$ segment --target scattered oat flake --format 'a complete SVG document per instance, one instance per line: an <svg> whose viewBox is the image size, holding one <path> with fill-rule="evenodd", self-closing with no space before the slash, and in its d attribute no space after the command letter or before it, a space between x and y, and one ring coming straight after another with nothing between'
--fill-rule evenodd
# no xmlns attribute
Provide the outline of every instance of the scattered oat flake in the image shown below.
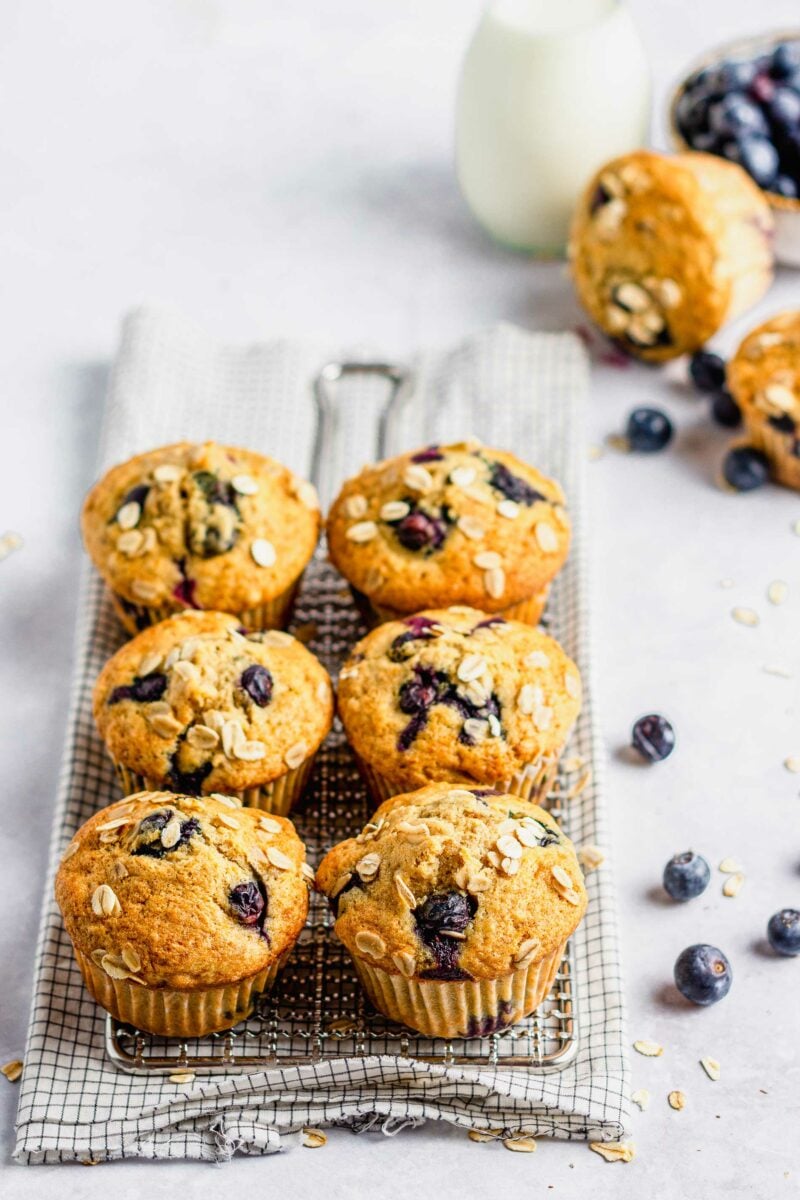
<svg viewBox="0 0 800 1200"><path fill-rule="evenodd" d="M706 1074L710 1079L715 1081L720 1078L720 1063L711 1057L705 1057L700 1060L700 1064Z"/></svg>
<svg viewBox="0 0 800 1200"><path fill-rule="evenodd" d="M21 1077L23 1069L23 1060L12 1060L0 1067L0 1071L6 1078L10 1082L16 1082Z"/></svg>
<svg viewBox="0 0 800 1200"><path fill-rule="evenodd" d="M784 767L792 773L800 773L800 756L789 756L784 761Z"/></svg>
<svg viewBox="0 0 800 1200"><path fill-rule="evenodd" d="M498 1140L501 1135L502 1131L483 1130L475 1129L470 1129L468 1132L469 1139L480 1143L490 1142Z"/></svg>
<svg viewBox="0 0 800 1200"><path fill-rule="evenodd" d="M760 622L759 614L750 608L737 606L731 611L731 615L734 620L740 624L751 627L757 626Z"/></svg>
<svg viewBox="0 0 800 1200"><path fill-rule="evenodd" d="M603 457L605 452L603 446L593 445L588 446L588 455L589 461L596 461Z"/></svg>
<svg viewBox="0 0 800 1200"><path fill-rule="evenodd" d="M729 578L724 578L719 581L720 588L727 590L734 587L734 581Z"/></svg>
<svg viewBox="0 0 800 1200"><path fill-rule="evenodd" d="M187 1084L193 1082L196 1077L194 1072L188 1070L186 1071L178 1071L170 1074L169 1081L176 1084Z"/></svg>
<svg viewBox="0 0 800 1200"><path fill-rule="evenodd" d="M605 860L605 854L597 845L587 844L580 848L578 852L578 857L585 871L589 872L598 868L602 865Z"/></svg>
<svg viewBox="0 0 800 1200"><path fill-rule="evenodd" d="M608 447L621 453L630 453L630 444L627 438L618 434L608 434L605 440Z"/></svg>
<svg viewBox="0 0 800 1200"><path fill-rule="evenodd" d="M668 1102L671 1108L677 1111L682 1110L686 1104L686 1098L684 1093L679 1090L671 1090L668 1095Z"/></svg>
<svg viewBox="0 0 800 1200"><path fill-rule="evenodd" d="M648 1057L660 1057L663 1053L663 1047L654 1041L643 1039L634 1042L633 1046L636 1051L641 1054Z"/></svg>
<svg viewBox="0 0 800 1200"><path fill-rule="evenodd" d="M609 1141L605 1142L589 1142L589 1148L609 1162L631 1162L635 1155L635 1149L633 1143L624 1143L616 1141Z"/></svg>
<svg viewBox="0 0 800 1200"><path fill-rule="evenodd" d="M800 519L793 521L791 528L795 535L800 536Z"/></svg>
<svg viewBox="0 0 800 1200"><path fill-rule="evenodd" d="M793 673L783 666L771 664L764 664L762 670L764 673L782 678L789 679L793 678Z"/></svg>
<svg viewBox="0 0 800 1200"><path fill-rule="evenodd" d="M311 1148L319 1148L327 1144L327 1136L322 1130L314 1128L303 1128L302 1133L302 1143L304 1147Z"/></svg>
<svg viewBox="0 0 800 1200"><path fill-rule="evenodd" d="M643 1112L647 1107L650 1100L650 1092L646 1089L639 1089L630 1095L632 1100Z"/></svg>
<svg viewBox="0 0 800 1200"><path fill-rule="evenodd" d="M725 857L719 864L719 871L726 874L735 874L743 871L743 867L739 864L737 860L731 857Z"/></svg>
<svg viewBox="0 0 800 1200"><path fill-rule="evenodd" d="M529 1136L517 1136L503 1139L503 1144L506 1149L516 1152L531 1153L536 1152L536 1142L534 1138Z"/></svg>
<svg viewBox="0 0 800 1200"><path fill-rule="evenodd" d="M775 580L770 583L767 589L767 597L770 603L776 606L783 604L788 597L788 586L785 581Z"/></svg>
<svg viewBox="0 0 800 1200"><path fill-rule="evenodd" d="M744 873L738 872L728 877L722 887L722 894L727 897L735 897L740 890L745 880Z"/></svg>
<svg viewBox="0 0 800 1200"><path fill-rule="evenodd" d="M0 562L14 551L21 548L24 544L21 535L12 531L8 531L0 537Z"/></svg>

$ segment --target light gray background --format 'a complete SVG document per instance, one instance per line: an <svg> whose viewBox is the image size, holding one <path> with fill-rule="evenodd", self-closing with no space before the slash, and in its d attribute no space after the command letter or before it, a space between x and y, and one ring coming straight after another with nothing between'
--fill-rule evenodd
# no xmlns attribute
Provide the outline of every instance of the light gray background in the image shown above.
<svg viewBox="0 0 800 1200"><path fill-rule="evenodd" d="M49 824L64 724L79 559L76 512L92 476L98 421L120 313L143 299L171 301L219 334L240 340L285 333L403 356L419 345L445 344L498 318L546 329L571 328L580 320L561 264L537 265L493 247L473 225L457 193L450 160L457 65L481 5L475 0L439 0L400 5L384 0L145 0L124 4L7 0L0 10L2 217L0 224L1 527L21 531L27 545L0 565L3 773L0 1061L22 1053ZM596 633L601 710L611 761L610 796L632 1038L656 1038L667 1048L657 1061L634 1056L634 1086L650 1088L652 1106L635 1121L636 1162L607 1166L582 1145L541 1142L534 1157L471 1143L462 1132L431 1127L392 1140L333 1132L326 1149L237 1162L219 1172L202 1165L140 1163L24 1170L8 1163L17 1090L0 1078L4 1196L132 1196L281 1194L348 1198L363 1190L399 1197L419 1188L453 1200L517 1189L554 1196L771 1197L795 1193L800 1172L798 1138L800 961L778 961L763 948L765 920L779 906L800 904L799 783L781 764L799 751L800 587L800 496L770 488L750 497L730 497L715 489L712 476L726 441L684 385L682 371L597 367L590 419L595 443L617 428L634 403L658 402L672 413L680 433L670 452L651 460L608 453L589 468L594 506ZM658 142L664 93L686 60L722 38L797 21L796 2L776 0L755 9L743 0L635 0L633 5L656 71ZM680 908L667 904L657 885L665 859L690 845L717 861L736 854L748 870L739 898L722 899L718 873L704 898ZM708 1011L688 1009L669 986L673 959L696 939L717 942L732 958L736 982L727 1001ZM680 743L670 762L653 769L632 766L621 753L632 718L654 708L671 714ZM785 273L758 312L766 314L800 298L800 275ZM764 589L776 577L790 583L790 599L779 610L768 606ZM756 630L736 625L728 615L735 604L752 605L763 617ZM720 1059L724 1076L711 1084L696 1063L705 1054ZM688 1094L684 1112L669 1110L665 1094L676 1086ZM745 318L718 340L727 350L754 318ZM768 662L794 670L791 681L763 673Z"/></svg>

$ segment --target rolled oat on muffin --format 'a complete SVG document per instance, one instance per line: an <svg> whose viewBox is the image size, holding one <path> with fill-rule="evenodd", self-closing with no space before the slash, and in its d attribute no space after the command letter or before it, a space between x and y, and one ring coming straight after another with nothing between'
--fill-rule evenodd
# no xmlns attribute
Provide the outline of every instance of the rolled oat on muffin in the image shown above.
<svg viewBox="0 0 800 1200"><path fill-rule="evenodd" d="M344 729L377 802L437 779L455 784L493 786L533 800L546 794L554 780L558 761L581 708L581 679L576 666L555 640L528 625L456 605L380 625L357 643L339 675L338 706Z"/></svg>
<svg viewBox="0 0 800 1200"><path fill-rule="evenodd" d="M207 442L201 445L180 443L141 454L109 470L90 491L83 506L82 529L85 547L109 588L115 608L125 628L132 633L184 609L207 609L233 613L250 629L272 628L286 625L296 590L317 543L321 520L315 488L275 461L254 452Z"/></svg>
<svg viewBox="0 0 800 1200"><path fill-rule="evenodd" d="M288 632L272 630L247 633L234 617L223 613L186 611L141 632L109 659L95 684L93 702L95 720L126 792L163 789L194 794L226 793L256 807L286 815L299 797L308 779L317 750L329 732L333 717L333 695L329 676L317 658Z"/></svg>
<svg viewBox="0 0 800 1200"><path fill-rule="evenodd" d="M564 564L570 545L570 523L561 486L509 452L490 449L473 440L410 452L367 467L344 484L331 509L326 526L331 559L351 585L357 598L373 620L391 619L431 607L464 604L536 624L544 608L550 583Z"/></svg>
<svg viewBox="0 0 800 1200"><path fill-rule="evenodd" d="M728 321L748 309L763 296L773 279L773 217L765 196L740 166L713 155L694 152L672 155L636 151L610 161L593 176L576 208L570 239L571 269L579 300L595 324L630 354L658 363L700 348Z"/></svg>
<svg viewBox="0 0 800 1200"><path fill-rule="evenodd" d="M81 827L64 853L55 881L55 894L87 988L98 1003L119 1020L158 1035L191 1038L230 1027L250 1014L260 994L270 989L307 919L309 868L305 867L305 850L290 821L243 808L234 799L221 796L199 798L163 793L141 793L100 810Z"/></svg>
<svg viewBox="0 0 800 1200"><path fill-rule="evenodd" d="M800 310L791 310L779 314L760 324L745 337L727 366L728 387L742 413L748 445L762 452L767 458L772 479L800 491Z"/></svg>
<svg viewBox="0 0 800 1200"><path fill-rule="evenodd" d="M431 1037L485 1037L531 1014L549 992L568 941L586 911L586 892L574 849L550 815L526 800L485 789L454 789L449 784L432 784L383 803L359 835L338 844L325 856L317 872L317 886L328 898L335 916L335 933L346 947L372 1003L387 1016Z"/></svg>

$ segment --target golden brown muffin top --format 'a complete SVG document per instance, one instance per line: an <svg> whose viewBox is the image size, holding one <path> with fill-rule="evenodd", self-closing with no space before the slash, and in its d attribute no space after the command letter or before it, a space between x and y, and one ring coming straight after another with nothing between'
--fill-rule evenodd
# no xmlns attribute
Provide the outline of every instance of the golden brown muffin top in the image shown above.
<svg viewBox="0 0 800 1200"><path fill-rule="evenodd" d="M530 801L481 789L457 790L446 784L433 784L383 803L359 835L332 847L317 871L317 886L328 896L336 917L335 932L351 953L390 973L421 979L498 979L555 951L578 926L586 907L586 892L574 849L550 815Z"/></svg>
<svg viewBox="0 0 800 1200"><path fill-rule="evenodd" d="M496 612L540 592L560 570L568 553L571 528L560 486L507 451L493 450L473 440L406 453L364 468L361 473L344 484L329 513L327 531L331 560L353 586L375 604L403 613L460 602Z"/></svg>
<svg viewBox="0 0 800 1200"><path fill-rule="evenodd" d="M672 155L638 150L610 161L593 175L578 203L570 236L570 257L579 298L595 322L631 352L651 361L662 361L703 345L733 313L762 295L771 277L773 220L765 197L741 167L716 156L694 152ZM746 292L750 299L742 305L738 301Z"/></svg>
<svg viewBox="0 0 800 1200"><path fill-rule="evenodd" d="M581 685L578 669L556 641L533 627L456 605L444 610L430 610L377 627L355 646L339 677L339 711L348 737L358 755L387 777L399 780L404 788L419 787L432 778L491 784L509 781L529 764L561 750L580 711Z"/></svg>
<svg viewBox="0 0 800 1200"><path fill-rule="evenodd" d="M180 443L141 454L109 470L89 492L82 511L82 533L88 553L111 589L129 603L156 606L175 602L189 607L238 613L273 599L294 584L314 552L321 520L314 487L272 459L251 451L207 442L201 445Z"/></svg>
<svg viewBox="0 0 800 1200"><path fill-rule="evenodd" d="M800 434L800 310L790 310L776 315L753 329L743 340L727 366L728 385L746 420L767 423L775 430L797 438Z"/></svg>
<svg viewBox="0 0 800 1200"><path fill-rule="evenodd" d="M55 893L69 935L76 947L114 978L131 978L150 987L203 988L242 980L273 964L292 946L304 924L308 906L307 870L304 866L305 849L289 820L241 807L237 801L224 796L199 799L181 795L142 792L100 810L84 824L66 850L56 877Z"/></svg>
<svg viewBox="0 0 800 1200"><path fill-rule="evenodd" d="M197 793L237 791L271 782L302 763L315 752L330 730L333 716L333 691L325 667L295 638L284 631L242 632L235 617L223 613L186 611L161 622L132 638L107 662L95 685L93 703L95 721L113 759L164 788Z"/></svg>

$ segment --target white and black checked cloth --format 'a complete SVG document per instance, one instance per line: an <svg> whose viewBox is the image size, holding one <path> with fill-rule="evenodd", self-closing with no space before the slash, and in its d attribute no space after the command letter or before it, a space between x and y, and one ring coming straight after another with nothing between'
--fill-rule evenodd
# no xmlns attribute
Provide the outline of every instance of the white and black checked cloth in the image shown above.
<svg viewBox="0 0 800 1200"><path fill-rule="evenodd" d="M211 1076L180 1087L161 1076L121 1074L104 1057L104 1017L85 991L52 896L52 877L61 853L81 821L116 796L113 776L92 723L91 688L97 672L122 638L99 584L87 566L80 608L75 677L61 780L53 823L51 857L37 956L35 987L19 1106L16 1158L25 1163L129 1157L227 1159L236 1151L263 1155L291 1144L302 1126L341 1122L389 1131L430 1118L486 1129L502 1128L567 1138L618 1138L627 1125L627 1068L623 1045L623 1003L609 861L588 876L589 910L575 940L579 1038L577 1054L566 1068L550 1073L483 1062L468 1067L426 1064L394 1055L373 1053L243 1075ZM569 831L576 844L597 843L607 849L603 800L603 757L593 717L586 566L583 411L587 392L587 362L578 340L571 334L529 334L510 326L498 326L473 336L449 353L421 355L415 363L416 390L392 427L388 452L475 434L491 445L511 448L563 482L575 527L572 555L553 592L549 610L553 630L579 664L586 684L585 707L571 748L594 763L593 782L570 804ZM327 356L318 348L279 341L244 347L220 345L175 313L146 307L127 317L114 370L101 440L99 469L161 443L210 438L263 451L308 474L315 422L311 382ZM340 386L334 434L321 463L322 500L375 453L375 417L387 393L376 379L357 377ZM314 582L331 569L309 573L310 609L323 627L331 605L314 607Z"/></svg>

